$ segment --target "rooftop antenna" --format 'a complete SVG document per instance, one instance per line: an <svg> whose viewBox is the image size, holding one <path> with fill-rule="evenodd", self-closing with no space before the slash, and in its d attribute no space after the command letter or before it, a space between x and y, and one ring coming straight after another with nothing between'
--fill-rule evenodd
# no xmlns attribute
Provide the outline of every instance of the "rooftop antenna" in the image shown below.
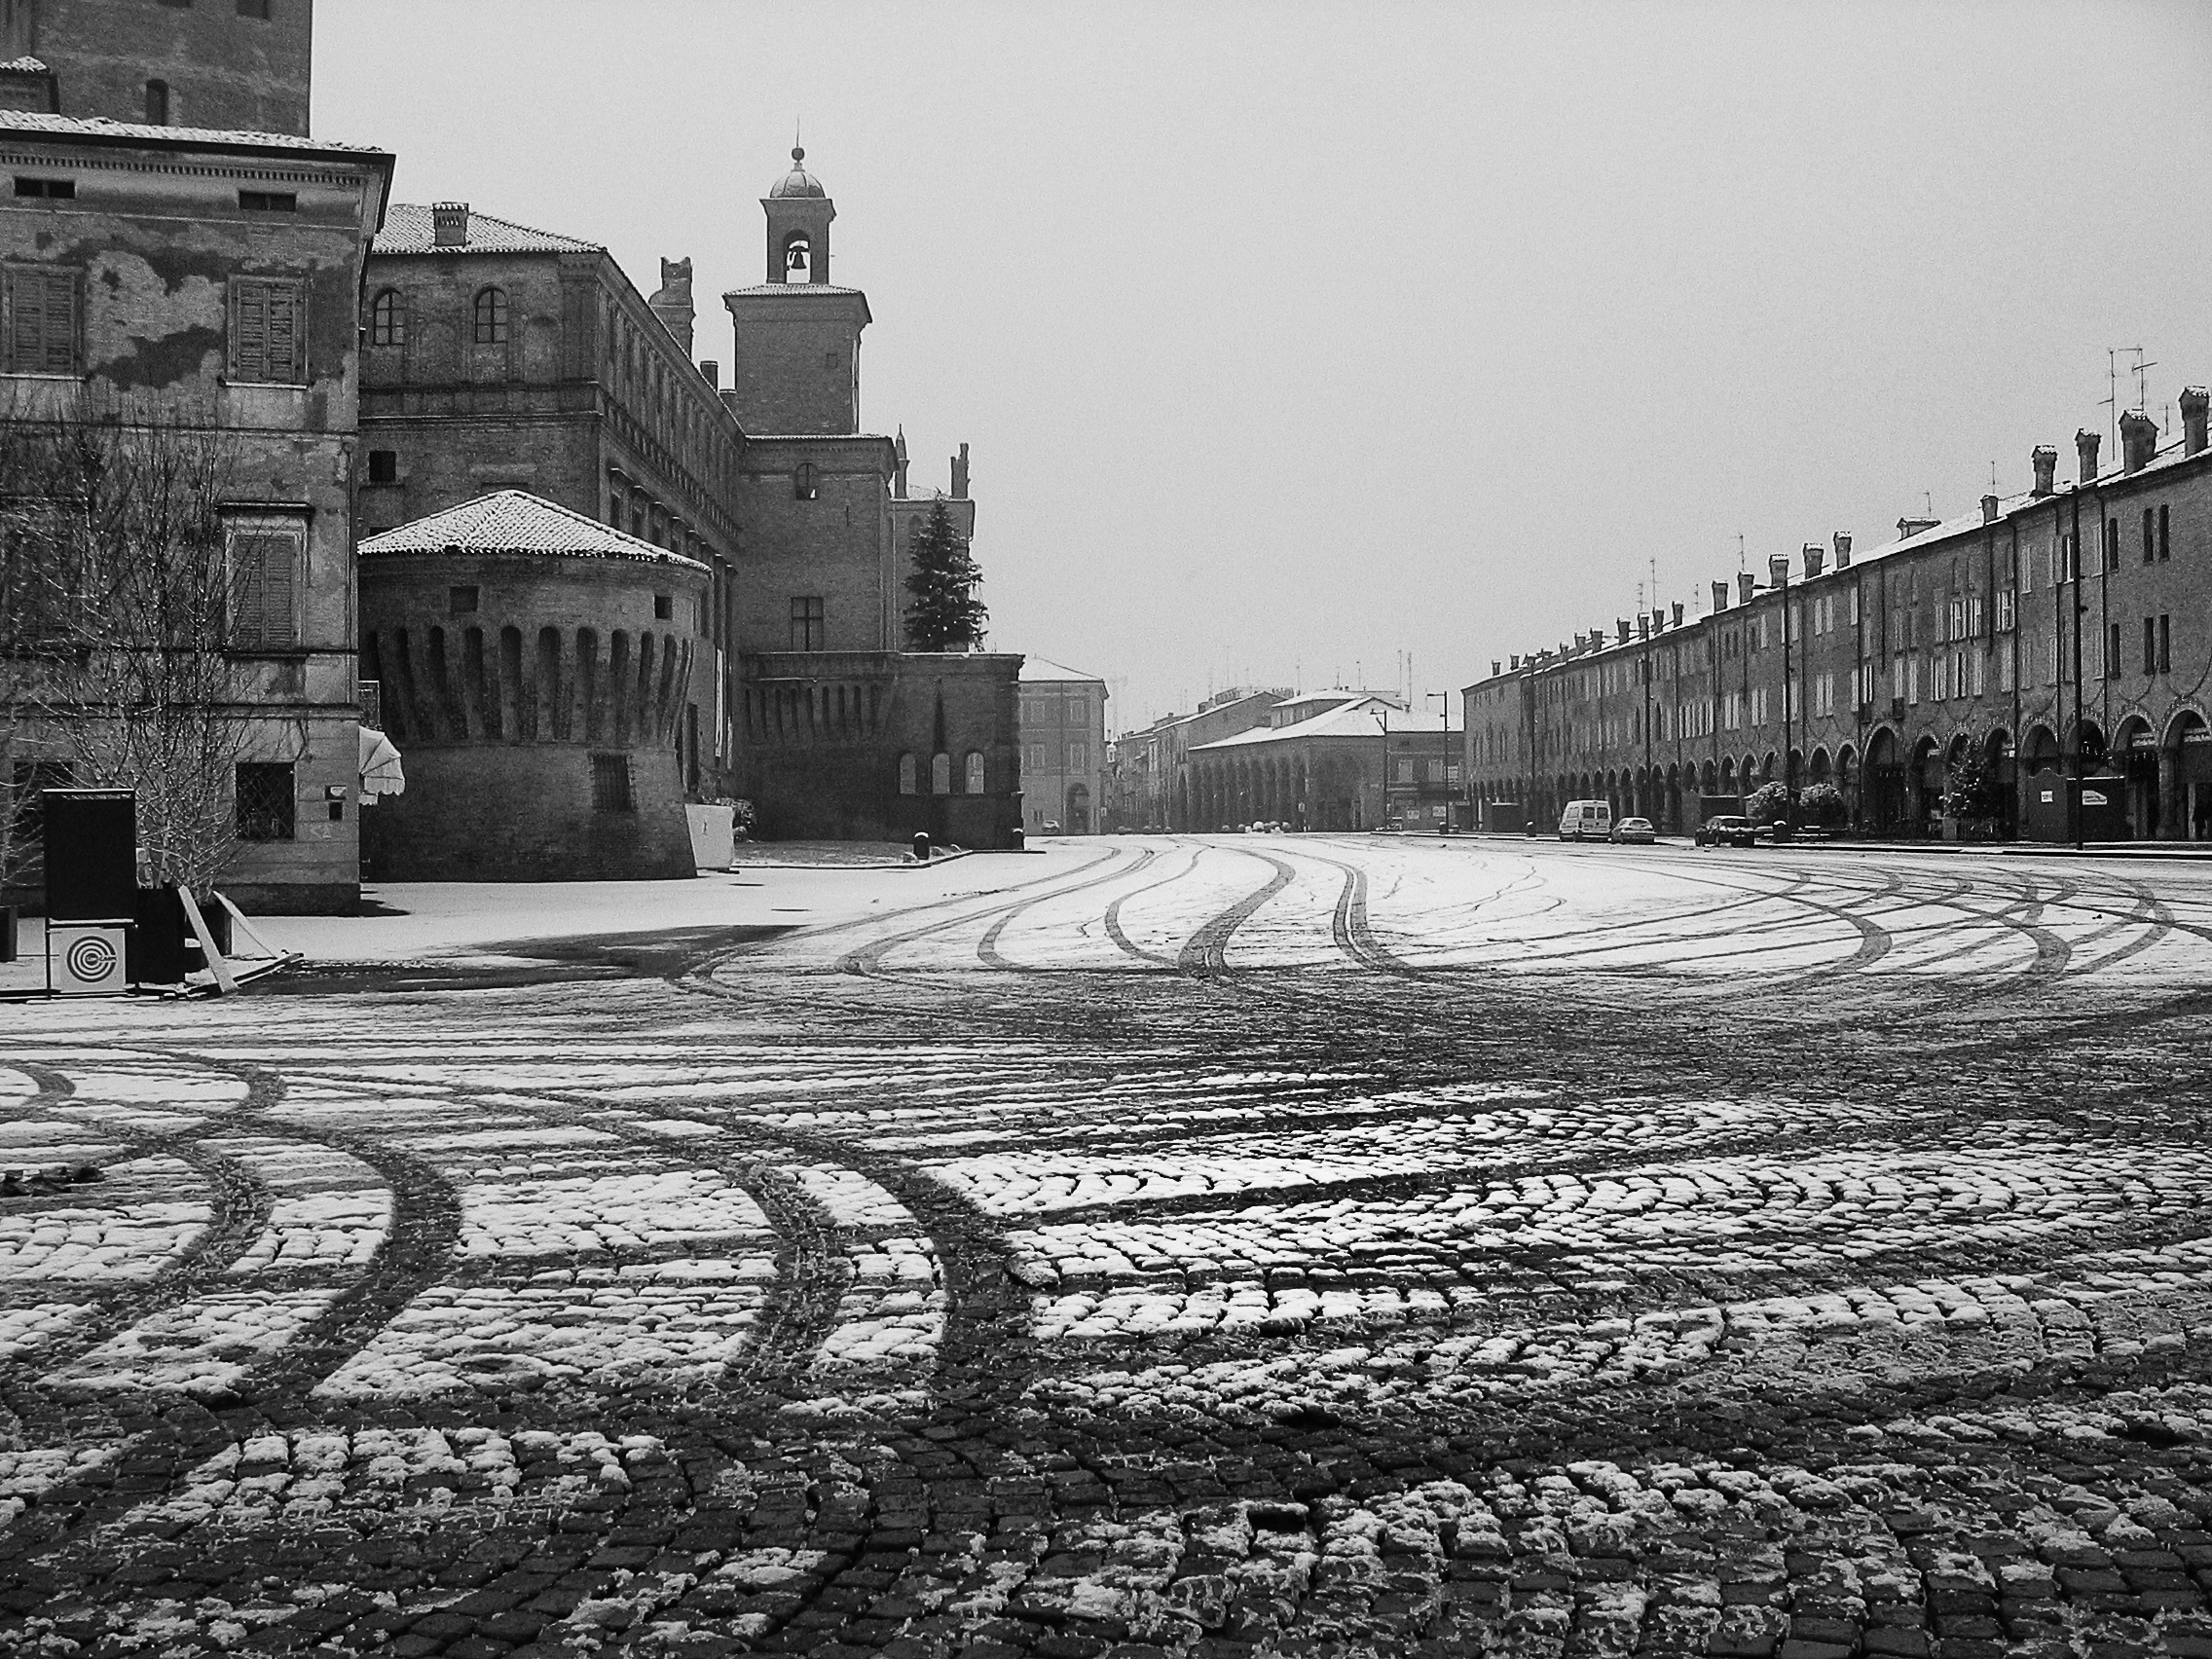
<svg viewBox="0 0 2212 1659"><path fill-rule="evenodd" d="M1747 556L1745 546L1745 535L1739 532L1739 571L1748 570Z"/></svg>
<svg viewBox="0 0 2212 1659"><path fill-rule="evenodd" d="M2147 361L2143 359L2141 348L2135 348L2136 361L2131 372L2136 376L2138 384L2135 410L2139 413L2147 413L2147 369L2159 365L2155 361Z"/></svg>
<svg viewBox="0 0 2212 1659"><path fill-rule="evenodd" d="M2108 397L2104 402L2110 413L2109 434L2116 454L2119 446L2117 423L2119 411L2117 391L2117 358L2122 351L2133 351L2140 364L2143 349L2140 345L2132 347L2108 348Z"/></svg>
<svg viewBox="0 0 2212 1659"><path fill-rule="evenodd" d="M1924 515L1933 519L1932 492L1924 491Z"/></svg>

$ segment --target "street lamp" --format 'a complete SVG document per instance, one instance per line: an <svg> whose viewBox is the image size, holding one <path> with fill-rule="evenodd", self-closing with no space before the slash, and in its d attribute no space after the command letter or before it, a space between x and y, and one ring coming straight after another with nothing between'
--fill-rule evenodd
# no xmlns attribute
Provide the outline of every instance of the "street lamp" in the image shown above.
<svg viewBox="0 0 2212 1659"><path fill-rule="evenodd" d="M1447 691L1426 693L1424 700L1434 700L1440 703L1442 711L1444 744L1442 761L1444 768L1445 820L1443 828L1446 834L1453 829L1452 823L1454 800L1450 779L1452 753L1450 741L1450 720L1451 693Z"/></svg>
<svg viewBox="0 0 2212 1659"><path fill-rule="evenodd" d="M1793 695L1791 660L1791 621L1788 595L1788 559L1787 554L1770 555L1769 566L1772 585L1780 597L1784 638L1785 755L1786 793L1793 809L1797 799L1795 760L1796 747L1797 699Z"/></svg>

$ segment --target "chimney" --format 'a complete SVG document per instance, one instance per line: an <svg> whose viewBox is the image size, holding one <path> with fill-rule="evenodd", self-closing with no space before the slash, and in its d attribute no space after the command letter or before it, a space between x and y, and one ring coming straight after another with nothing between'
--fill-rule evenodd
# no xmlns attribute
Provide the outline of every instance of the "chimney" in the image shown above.
<svg viewBox="0 0 2212 1659"><path fill-rule="evenodd" d="M1746 571L1737 573L1736 580L1739 604L1750 604L1756 589L1755 577L1750 572Z"/></svg>
<svg viewBox="0 0 2212 1659"><path fill-rule="evenodd" d="M1683 621L1684 608L1682 602L1674 602L1672 609L1672 618L1674 625L1679 627Z"/></svg>
<svg viewBox="0 0 2212 1659"><path fill-rule="evenodd" d="M894 496L898 498L906 498L908 494L908 451L901 424L894 442L895 467Z"/></svg>
<svg viewBox="0 0 2212 1659"><path fill-rule="evenodd" d="M2035 497L2046 497L2055 493L2055 470L2058 457L2054 446L2039 445L2032 451L2031 458L2034 470L2034 481L2032 493Z"/></svg>
<svg viewBox="0 0 2212 1659"><path fill-rule="evenodd" d="M458 247L466 245L470 215L469 203L461 202L442 202L432 204L433 245L439 247Z"/></svg>
<svg viewBox="0 0 2212 1659"><path fill-rule="evenodd" d="M1510 666L1513 671L1519 671L1522 665L1522 659L1520 655L1514 654L1509 657Z"/></svg>
<svg viewBox="0 0 2212 1659"><path fill-rule="evenodd" d="M1980 498L1984 525L1996 523L1999 517L2000 498L1994 494L1986 494Z"/></svg>
<svg viewBox="0 0 2212 1659"><path fill-rule="evenodd" d="M1818 576L1822 573L1826 551L1818 543L1807 543L1802 545L1802 558L1805 575L1809 579Z"/></svg>
<svg viewBox="0 0 2212 1659"><path fill-rule="evenodd" d="M1728 584L1724 581L1714 581L1711 583L1713 595L1713 608L1715 613L1724 610L1728 608Z"/></svg>
<svg viewBox="0 0 2212 1659"><path fill-rule="evenodd" d="M2091 432L2085 429L2078 429L2076 441L2080 464L2079 482L2084 484L2096 479L2098 471L2098 453L2101 443L2101 434Z"/></svg>
<svg viewBox="0 0 2212 1659"><path fill-rule="evenodd" d="M2130 474L2139 471L2153 460L2157 447L2158 425L2140 411L2131 411L2121 415L2120 422L2124 472Z"/></svg>
<svg viewBox="0 0 2212 1659"><path fill-rule="evenodd" d="M1630 636L1630 622L1626 619L1616 619L1617 644L1624 645L1628 643Z"/></svg>
<svg viewBox="0 0 2212 1659"><path fill-rule="evenodd" d="M1663 608L1655 608L1650 614L1650 631L1655 634L1663 630L1666 625L1666 615Z"/></svg>
<svg viewBox="0 0 2212 1659"><path fill-rule="evenodd" d="M2190 387L2181 391L2180 406L2185 429L2184 454L2193 456L2205 450L2207 446L2207 424L2208 408L2212 408L2212 397L2204 387Z"/></svg>
<svg viewBox="0 0 2212 1659"><path fill-rule="evenodd" d="M660 261L661 286L648 300L648 306L679 344L688 359L692 355L694 312L691 292L692 264L689 258L671 260L664 258Z"/></svg>
<svg viewBox="0 0 2212 1659"><path fill-rule="evenodd" d="M1648 639L1652 630L1652 616L1641 612L1637 619L1637 627L1639 640Z"/></svg>
<svg viewBox="0 0 2212 1659"><path fill-rule="evenodd" d="M1834 533L1832 538L1835 569L1840 571L1849 568L1851 561L1853 541L1853 534L1849 532L1839 531Z"/></svg>
<svg viewBox="0 0 2212 1659"><path fill-rule="evenodd" d="M966 499L969 496L969 445L965 442L960 445L958 456L951 461L951 496L957 499Z"/></svg>
<svg viewBox="0 0 2212 1659"><path fill-rule="evenodd" d="M1770 556L1768 561L1770 585L1776 588L1784 586L1788 580L1789 569L1787 555L1777 554Z"/></svg>
<svg viewBox="0 0 2212 1659"><path fill-rule="evenodd" d="M719 363L715 360L703 360L697 365L702 377L710 387L719 389Z"/></svg>
<svg viewBox="0 0 2212 1659"><path fill-rule="evenodd" d="M1491 663L1491 677L1495 678L1501 673L1502 664L1496 659L1493 659ZM1515 659L1516 668L1519 660Z"/></svg>

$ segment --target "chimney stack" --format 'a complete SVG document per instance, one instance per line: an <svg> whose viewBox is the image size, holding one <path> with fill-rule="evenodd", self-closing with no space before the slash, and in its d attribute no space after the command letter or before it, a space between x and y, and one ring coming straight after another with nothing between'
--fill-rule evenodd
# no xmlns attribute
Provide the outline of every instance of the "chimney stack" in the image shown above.
<svg viewBox="0 0 2212 1659"><path fill-rule="evenodd" d="M1644 613L1640 613L1637 619L1637 632L1640 640L1648 640L1652 631L1652 616Z"/></svg>
<svg viewBox="0 0 2212 1659"><path fill-rule="evenodd" d="M2131 411L2121 415L2120 422L2124 472L2130 474L2139 471L2153 460L2157 447L2158 425L2140 411Z"/></svg>
<svg viewBox="0 0 2212 1659"><path fill-rule="evenodd" d="M2055 493L2055 471L2058 454L2053 446L2039 445L2032 452L2031 459L2034 470L2034 482L2032 494L2037 497L2046 497Z"/></svg>
<svg viewBox="0 0 2212 1659"><path fill-rule="evenodd" d="M1852 554L1853 536L1852 533L1844 531L1834 532L1832 537L1835 569L1839 571L1849 568Z"/></svg>
<svg viewBox="0 0 2212 1659"><path fill-rule="evenodd" d="M1788 555L1776 554L1769 557L1768 563L1770 585L1778 589L1788 583L1789 572Z"/></svg>
<svg viewBox="0 0 2212 1659"><path fill-rule="evenodd" d="M1509 657L1510 666L1513 671L1519 671L1522 665L1522 659L1520 655L1514 654Z"/></svg>
<svg viewBox="0 0 2212 1659"><path fill-rule="evenodd" d="M1682 624L1684 608L1681 602L1674 602L1672 618L1674 625L1678 627Z"/></svg>
<svg viewBox="0 0 2212 1659"><path fill-rule="evenodd" d="M1996 523L1999 517L2000 498L1994 494L1986 494L1980 498L1984 525Z"/></svg>
<svg viewBox="0 0 2212 1659"><path fill-rule="evenodd" d="M1496 659L1493 659L1491 663L1491 677L1495 678L1501 673L1502 664ZM1515 665L1518 666L1518 658Z"/></svg>
<svg viewBox="0 0 2212 1659"><path fill-rule="evenodd" d="M2098 452L2101 445L2101 434L2091 432L2085 429L2078 429L2076 440L2080 465L2079 480L2083 485L2094 480L2098 473Z"/></svg>
<svg viewBox="0 0 2212 1659"><path fill-rule="evenodd" d="M1820 575L1823 571L1826 551L1818 543L1804 543L1802 547L1802 557L1805 576L1809 579Z"/></svg>
<svg viewBox="0 0 2212 1659"><path fill-rule="evenodd" d="M672 260L664 258L660 261L661 286L647 301L649 307L682 350L687 359L692 353L695 316L691 292L692 263L690 259Z"/></svg>
<svg viewBox="0 0 2212 1659"><path fill-rule="evenodd" d="M715 360L702 360L698 366L702 377L710 387L719 389L719 362Z"/></svg>
<svg viewBox="0 0 2212 1659"><path fill-rule="evenodd" d="M1650 614L1650 624L1651 632L1656 634L1662 631L1666 626L1666 614L1663 608L1655 608Z"/></svg>
<svg viewBox="0 0 2212 1659"><path fill-rule="evenodd" d="M2181 392L2180 403L2185 432L2184 454L2193 456L2205 450L2207 446L2208 409L2212 409L2212 396L2204 387L2191 387Z"/></svg>
<svg viewBox="0 0 2212 1659"><path fill-rule="evenodd" d="M1616 643L1620 645L1626 645L1630 637L1630 622L1626 619L1616 619L1617 638Z"/></svg>
<svg viewBox="0 0 2212 1659"><path fill-rule="evenodd" d="M1748 604L1751 601L1756 585L1755 578L1750 571L1738 572L1736 579L1739 604Z"/></svg>
<svg viewBox="0 0 2212 1659"><path fill-rule="evenodd" d="M441 202L433 204L433 245L439 247L458 247L466 245L470 215L469 203L462 202Z"/></svg>
<svg viewBox="0 0 2212 1659"><path fill-rule="evenodd" d="M908 451L901 424L894 441L895 472L894 495L896 498L906 498L908 492Z"/></svg>
<svg viewBox="0 0 2212 1659"><path fill-rule="evenodd" d="M1712 581L1713 608L1715 613L1724 610L1728 608L1728 584L1723 580Z"/></svg>

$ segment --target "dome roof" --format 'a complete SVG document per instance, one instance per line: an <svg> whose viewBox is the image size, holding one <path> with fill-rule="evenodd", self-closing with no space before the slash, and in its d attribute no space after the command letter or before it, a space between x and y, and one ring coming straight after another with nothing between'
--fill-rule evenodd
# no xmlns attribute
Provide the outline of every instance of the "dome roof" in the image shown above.
<svg viewBox="0 0 2212 1659"><path fill-rule="evenodd" d="M770 193L771 199L796 198L827 199L827 192L819 181L803 169L804 149L795 146L792 152L793 166L792 171L772 187Z"/></svg>

